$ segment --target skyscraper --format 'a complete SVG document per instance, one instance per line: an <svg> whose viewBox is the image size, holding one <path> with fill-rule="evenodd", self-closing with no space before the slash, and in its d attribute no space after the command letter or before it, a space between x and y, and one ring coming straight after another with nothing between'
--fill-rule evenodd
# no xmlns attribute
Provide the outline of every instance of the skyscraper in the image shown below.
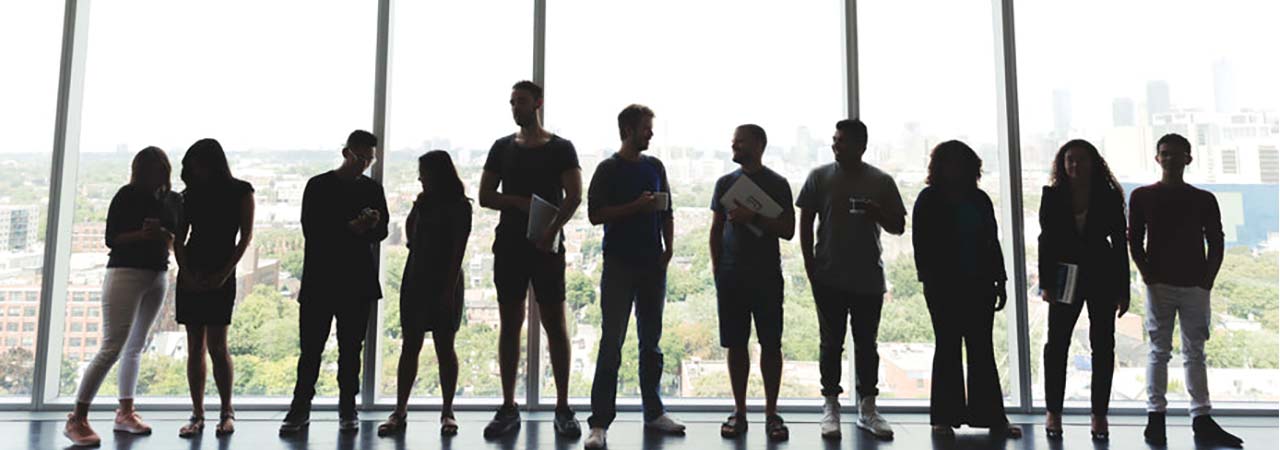
<svg viewBox="0 0 1280 450"><path fill-rule="evenodd" d="M1168 83L1162 80L1155 80L1147 82L1146 93L1147 110L1149 115L1148 119L1152 116L1168 112L1171 110L1170 89Z"/></svg>
<svg viewBox="0 0 1280 450"><path fill-rule="evenodd" d="M1071 103L1071 94L1069 90L1065 89L1055 89L1053 92L1053 110L1054 132L1055 136L1059 138L1065 138L1071 131L1072 114Z"/></svg>
<svg viewBox="0 0 1280 450"><path fill-rule="evenodd" d="M38 232L39 214L39 207L32 205L23 205L19 206L9 205L0 205L0 250L11 251L20 251L28 249L35 244Z"/></svg>
<svg viewBox="0 0 1280 450"><path fill-rule="evenodd" d="M1113 123L1113 127L1130 127L1135 125L1135 106L1133 100L1129 98L1115 98L1112 105Z"/></svg>
<svg viewBox="0 0 1280 450"><path fill-rule="evenodd" d="M1212 67L1214 91L1214 102L1215 110L1220 113L1228 113L1235 112L1237 108L1235 96L1235 80L1233 68L1229 61L1225 59L1219 59L1214 62Z"/></svg>

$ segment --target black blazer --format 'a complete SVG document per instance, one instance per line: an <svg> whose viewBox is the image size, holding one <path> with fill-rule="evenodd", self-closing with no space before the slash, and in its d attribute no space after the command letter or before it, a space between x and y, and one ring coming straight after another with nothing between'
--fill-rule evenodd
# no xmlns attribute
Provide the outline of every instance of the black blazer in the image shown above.
<svg viewBox="0 0 1280 450"><path fill-rule="evenodd" d="M1079 265L1079 278L1077 292L1089 296L1089 300L1114 301L1122 299L1128 302L1130 273L1126 229L1125 208L1122 193L1111 189L1092 189L1083 234L1076 230L1070 186L1043 187L1039 216L1041 231L1039 238L1039 269L1041 286L1053 286L1057 280L1057 264L1061 262Z"/></svg>
<svg viewBox="0 0 1280 450"><path fill-rule="evenodd" d="M929 185L917 196L912 215L912 239L918 279L925 284L969 283L970 279L962 274L961 265L976 264L976 281L986 283L1007 280L1001 247L998 238L998 230L992 203L987 194L979 189L970 189L959 197L960 201L970 202L979 209L982 221L977 235L960 235L954 214L949 212L955 201L939 188ZM963 241L977 241L977 254L973 261L961 261L956 255L960 250L957 243Z"/></svg>

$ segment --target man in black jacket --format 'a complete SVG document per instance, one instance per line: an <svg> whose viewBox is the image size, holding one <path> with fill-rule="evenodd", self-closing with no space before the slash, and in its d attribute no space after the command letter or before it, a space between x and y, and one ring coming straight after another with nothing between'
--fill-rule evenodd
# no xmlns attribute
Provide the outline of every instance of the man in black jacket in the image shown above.
<svg viewBox="0 0 1280 450"><path fill-rule="evenodd" d="M296 433L307 427L323 352L335 316L339 349L338 372L340 429L346 433L359 430L354 396L359 392L360 359L369 316L373 304L382 297L378 276L377 245L388 236L386 201L382 186L362 173L374 162L377 138L367 131L357 130L350 134L342 151L344 160L339 168L313 177L308 181L304 193L301 222L305 239L304 268L299 295L300 353L297 368L297 378L290 410L280 428L280 434Z"/></svg>

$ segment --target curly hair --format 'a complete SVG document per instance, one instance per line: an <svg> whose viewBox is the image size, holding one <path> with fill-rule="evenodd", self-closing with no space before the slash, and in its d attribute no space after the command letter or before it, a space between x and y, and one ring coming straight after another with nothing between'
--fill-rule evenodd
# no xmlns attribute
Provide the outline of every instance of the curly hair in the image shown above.
<svg viewBox="0 0 1280 450"><path fill-rule="evenodd" d="M931 153L926 184L933 186L948 187L976 187L981 177L982 167L982 162L976 153L966 144L957 140L949 140L936 145ZM947 174L941 169L946 166L953 166L959 169L954 175L958 179L947 179Z"/></svg>
<svg viewBox="0 0 1280 450"><path fill-rule="evenodd" d="M1073 139L1064 144L1057 153L1054 159L1051 180L1051 186L1056 187L1064 185L1069 181L1065 166L1065 154L1072 149L1082 149L1089 153L1092 161L1092 187L1106 189L1118 192L1123 198L1123 189L1115 178L1108 165L1094 145L1084 139Z"/></svg>

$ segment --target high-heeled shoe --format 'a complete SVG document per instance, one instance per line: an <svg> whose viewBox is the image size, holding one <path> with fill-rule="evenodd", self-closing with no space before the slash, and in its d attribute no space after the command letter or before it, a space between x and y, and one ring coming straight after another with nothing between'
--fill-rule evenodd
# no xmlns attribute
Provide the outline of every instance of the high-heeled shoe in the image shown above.
<svg viewBox="0 0 1280 450"><path fill-rule="evenodd" d="M1091 436L1093 441L1104 442L1109 440L1109 428L1107 420L1105 416L1100 418L1097 416L1093 416L1091 422Z"/></svg>
<svg viewBox="0 0 1280 450"><path fill-rule="evenodd" d="M1045 429L1044 427L1045 433L1047 439L1056 440L1061 440L1063 437L1063 428L1060 414L1056 415L1053 413L1046 413Z"/></svg>

